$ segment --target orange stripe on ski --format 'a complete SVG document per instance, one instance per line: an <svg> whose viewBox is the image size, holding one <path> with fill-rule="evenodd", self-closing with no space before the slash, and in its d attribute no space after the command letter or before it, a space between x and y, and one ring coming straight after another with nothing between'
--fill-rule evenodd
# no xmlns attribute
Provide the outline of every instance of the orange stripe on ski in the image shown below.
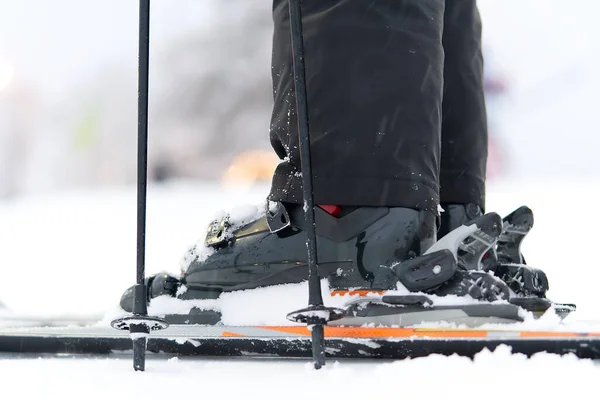
<svg viewBox="0 0 600 400"><path fill-rule="evenodd" d="M416 328L415 331L416 336L423 337L437 337L456 338L467 337L471 338L478 337L488 337L488 331L482 330L458 330L460 329L452 330L453 329L444 330L424 328Z"/></svg>
<svg viewBox="0 0 600 400"><path fill-rule="evenodd" d="M371 290L365 289L363 290L335 290L330 292L331 296L340 296L351 295L366 296L370 294L377 294L382 295L386 292L382 290Z"/></svg>
<svg viewBox="0 0 600 400"><path fill-rule="evenodd" d="M506 333L509 338L516 333L518 337L527 338L548 338L552 337L556 338L583 337L587 336L600 337L600 332L582 332L522 331L502 331L447 329L423 328L389 328L381 327L377 328L357 327L334 327L326 326L324 330L325 337L330 338L443 338L479 338L502 339L502 333ZM279 332L302 336L311 336L310 330L304 326L260 326L259 328Z"/></svg>
<svg viewBox="0 0 600 400"><path fill-rule="evenodd" d="M450 338L467 337L487 337L487 331L467 330L435 330L404 328L375 328L353 327L325 327L324 332L325 337L371 338L398 338L421 337L446 337ZM311 333L307 327L286 326L264 326L259 328L309 337Z"/></svg>
<svg viewBox="0 0 600 400"><path fill-rule="evenodd" d="M223 337L246 337L246 335L236 333L227 331L223 331L221 335Z"/></svg>

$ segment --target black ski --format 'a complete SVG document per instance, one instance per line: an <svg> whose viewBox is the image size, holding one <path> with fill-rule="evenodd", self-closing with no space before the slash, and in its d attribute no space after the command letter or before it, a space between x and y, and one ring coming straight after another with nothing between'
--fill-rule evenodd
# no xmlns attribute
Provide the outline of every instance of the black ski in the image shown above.
<svg viewBox="0 0 600 400"><path fill-rule="evenodd" d="M541 335L536 337L502 337L497 334L489 337L435 337L382 339L378 338L325 338L324 343L324 353L333 359L398 359L424 357L434 354L473 357L484 349L492 350L501 345L509 346L512 352L529 356L542 352L557 354L571 354L583 359L600 359L600 337L581 334L581 336L545 337ZM297 337L293 336L265 337L241 337L171 336L163 334L157 334L148 337L147 348L149 355L231 357L279 357L310 359L313 353L311 336ZM133 343L128 336L106 336L82 332L66 334L33 334L26 331L19 332L0 332L0 352L39 354L63 354L80 355L113 354L132 351Z"/></svg>

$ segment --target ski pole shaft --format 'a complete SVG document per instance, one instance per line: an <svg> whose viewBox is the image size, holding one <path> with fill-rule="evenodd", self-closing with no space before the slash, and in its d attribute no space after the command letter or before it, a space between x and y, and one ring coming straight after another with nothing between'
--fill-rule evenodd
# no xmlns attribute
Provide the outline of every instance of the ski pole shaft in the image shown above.
<svg viewBox="0 0 600 400"><path fill-rule="evenodd" d="M137 175L137 194L138 198L137 209L137 284L143 284L145 277L145 244L147 188L147 158L148 136L148 103L149 59L149 26L150 0L140 0L139 37L138 80L138 152Z"/></svg>
<svg viewBox="0 0 600 400"><path fill-rule="evenodd" d="M140 0L139 21L139 44L138 67L138 154L137 177L137 251L136 286L135 286L133 311L134 315L147 316L147 303L145 282L145 247L146 225L147 181L148 116L149 50L150 0ZM134 371L145 371L145 365L148 325L142 324L130 326L130 332L137 335L133 339L133 351Z"/></svg>
<svg viewBox="0 0 600 400"><path fill-rule="evenodd" d="M308 112L306 82L301 4L301 0L289 0L289 5L293 59L293 64L298 127L299 145L304 203L304 213L306 225L306 238L309 273L309 306L323 306L323 302L318 273L314 207L313 179L311 159ZM312 328L313 356L316 369L325 364L324 339L323 325L317 325Z"/></svg>
<svg viewBox="0 0 600 400"><path fill-rule="evenodd" d="M305 75L304 50L302 35L301 6L300 0L290 0L291 28L295 89L297 112L300 159L301 163L304 204L304 214L307 225L307 242L309 273L309 278L318 282L317 267L317 254L314 209L314 202L312 174L307 97ZM309 305L323 305L320 285L316 285L319 290L311 290L309 296Z"/></svg>

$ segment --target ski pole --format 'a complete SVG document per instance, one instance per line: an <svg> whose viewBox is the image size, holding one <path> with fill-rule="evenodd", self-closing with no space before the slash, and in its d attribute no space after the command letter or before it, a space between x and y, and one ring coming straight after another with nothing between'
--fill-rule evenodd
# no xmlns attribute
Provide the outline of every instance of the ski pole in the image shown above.
<svg viewBox="0 0 600 400"><path fill-rule="evenodd" d="M309 307L305 309L288 314L288 319L306 323L311 327L312 351L315 369L320 369L325 363L324 325L331 320L341 317L344 311L324 306L318 273L316 237L314 210L313 178L312 173L308 111L305 68L301 0L289 0L293 69L295 88L298 128L300 159L302 175L302 186L304 202L304 215L306 226L306 237L308 270L309 302Z"/></svg>
<svg viewBox="0 0 600 400"><path fill-rule="evenodd" d="M138 79L138 153L137 178L137 242L136 283L134 297L133 313L142 316L147 316L146 289L144 284L145 276L145 245L146 223L147 183L147 155L148 133L149 50L150 0L140 0L139 32ZM146 336L140 334L141 338L133 338L134 352L134 369L143 371L145 367ZM134 333L133 329L141 329L143 333L149 333L146 326L142 325L132 325L130 332Z"/></svg>
<svg viewBox="0 0 600 400"><path fill-rule="evenodd" d="M145 246L146 224L147 184L148 115L149 61L149 36L150 14L150 0L140 0L139 15L139 44L138 67L138 111L137 186L137 240L136 283L134 287L133 308L133 316L117 319L110 324L116 329L129 330L133 343L133 362L135 371L145 371L147 338L151 330L165 329L169 325L160 319L148 317L147 310L147 288L145 284Z"/></svg>

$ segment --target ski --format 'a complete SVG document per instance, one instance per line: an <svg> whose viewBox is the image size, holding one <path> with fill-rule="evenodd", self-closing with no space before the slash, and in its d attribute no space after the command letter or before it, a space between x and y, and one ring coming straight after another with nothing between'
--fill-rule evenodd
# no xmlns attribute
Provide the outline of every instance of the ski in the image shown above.
<svg viewBox="0 0 600 400"><path fill-rule="evenodd" d="M325 354L332 358L375 358L398 359L422 357L434 354L472 357L485 349L493 350L500 345L509 346L512 352L531 356L537 353L570 354L587 359L600 359L600 331L581 332L569 331L538 331L511 329L456 329L434 328L348 327L324 326ZM224 357L269 357L312 358L311 331L305 326L204 326L172 325L148 337L147 350L150 355ZM0 328L0 352L10 352L44 354L70 354L75 355L112 354L132 351L133 343L128 332L118 331L108 326L88 326L90 327Z"/></svg>

